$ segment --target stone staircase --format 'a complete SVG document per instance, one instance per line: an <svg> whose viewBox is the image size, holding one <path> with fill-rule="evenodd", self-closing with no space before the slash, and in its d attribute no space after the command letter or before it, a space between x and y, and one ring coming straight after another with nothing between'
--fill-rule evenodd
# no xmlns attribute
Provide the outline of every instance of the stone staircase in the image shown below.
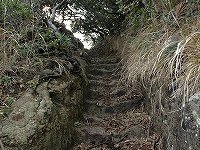
<svg viewBox="0 0 200 150"><path fill-rule="evenodd" d="M134 92L128 90L127 86L123 84L120 79L121 75L121 69L122 65L119 58L115 57L110 58L92 59L88 65L86 74L88 78L89 82L89 97L86 101L87 105L87 113L84 114L84 119L79 127L76 127L79 134L81 135L76 147L72 149L79 150L99 150L104 149L108 150L133 149L149 149L154 147L156 139L150 137L150 119L149 115L142 110L141 104L143 100L141 96Z"/></svg>

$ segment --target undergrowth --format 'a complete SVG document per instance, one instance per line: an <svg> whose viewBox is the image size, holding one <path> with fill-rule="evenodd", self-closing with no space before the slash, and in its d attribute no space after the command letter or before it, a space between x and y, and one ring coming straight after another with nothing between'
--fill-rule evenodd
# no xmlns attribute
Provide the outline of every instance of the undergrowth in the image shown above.
<svg viewBox="0 0 200 150"><path fill-rule="evenodd" d="M71 55L70 48L72 45L69 38L64 34L60 36L55 35L54 31L48 27L47 23L47 19L43 16L38 16L37 12L34 12L31 4L23 3L17 0L11 1L4 0L0 2L0 11L2 15L0 17L0 114L7 114L13 101L17 100L23 93L27 88L35 86L34 78L45 66L45 62L47 59L53 60L56 56L65 59Z"/></svg>

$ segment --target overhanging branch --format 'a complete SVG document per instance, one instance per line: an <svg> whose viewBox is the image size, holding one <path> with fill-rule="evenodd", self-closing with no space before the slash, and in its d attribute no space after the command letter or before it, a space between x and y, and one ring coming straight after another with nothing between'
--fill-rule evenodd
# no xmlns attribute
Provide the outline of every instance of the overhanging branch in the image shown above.
<svg viewBox="0 0 200 150"><path fill-rule="evenodd" d="M48 21L49 26L54 30L56 35L61 35L61 34L59 30L53 23L53 22L55 18L56 10L67 0L63 0L62 2L57 5L53 8L51 16L49 20Z"/></svg>

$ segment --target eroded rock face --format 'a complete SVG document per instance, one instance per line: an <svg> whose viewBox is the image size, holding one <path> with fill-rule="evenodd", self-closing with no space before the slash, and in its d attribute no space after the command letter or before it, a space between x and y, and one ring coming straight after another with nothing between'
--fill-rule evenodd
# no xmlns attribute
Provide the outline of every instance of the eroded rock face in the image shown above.
<svg viewBox="0 0 200 150"><path fill-rule="evenodd" d="M169 99L165 99L157 106L155 106L155 112L153 115L154 119L154 127L153 127L156 132L160 132L161 137L162 135L163 142L163 146L165 150L169 149L172 150L185 149L190 150L195 150L199 149L200 143L200 91L189 98L184 107L182 107L182 104L183 100L182 96L173 99L167 98ZM161 105L162 105L163 110L160 109Z"/></svg>
<svg viewBox="0 0 200 150"><path fill-rule="evenodd" d="M183 117L181 122L181 126L187 136L186 135L187 139L186 142L188 146L188 149L198 149L200 146L200 92L197 93L190 97L183 110Z"/></svg>
<svg viewBox="0 0 200 150"><path fill-rule="evenodd" d="M36 90L30 89L24 93L22 97L13 104L13 111L9 114L8 118L0 118L0 136L3 143L5 147L13 150L20 149L24 150L31 149L55 150L64 149L68 149L73 143L75 138L77 142L78 136L74 128L74 122L77 122L82 117L82 113L84 108L84 95L86 88L86 80L75 74L68 76L62 76L58 78L51 78L47 81L43 82L38 86Z"/></svg>

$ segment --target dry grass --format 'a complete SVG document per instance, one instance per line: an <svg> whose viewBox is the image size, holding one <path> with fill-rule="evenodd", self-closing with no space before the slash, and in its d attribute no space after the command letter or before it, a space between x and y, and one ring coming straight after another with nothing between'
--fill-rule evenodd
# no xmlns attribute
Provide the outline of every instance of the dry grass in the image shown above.
<svg viewBox="0 0 200 150"><path fill-rule="evenodd" d="M176 26L172 26L166 23L162 23L155 18L151 25L147 25L146 28L140 30L134 38L129 45L129 49L125 63L125 67L124 69L125 73L124 77L129 85L130 85L134 88L139 89L150 99L156 94L159 93L161 96L171 92L173 96L181 95L183 100L182 103L182 108L187 101L189 97L199 90L200 81L199 73L200 75L200 38L199 19L194 19L192 23L190 19L184 19L188 23L183 24L179 23L180 28Z"/></svg>

